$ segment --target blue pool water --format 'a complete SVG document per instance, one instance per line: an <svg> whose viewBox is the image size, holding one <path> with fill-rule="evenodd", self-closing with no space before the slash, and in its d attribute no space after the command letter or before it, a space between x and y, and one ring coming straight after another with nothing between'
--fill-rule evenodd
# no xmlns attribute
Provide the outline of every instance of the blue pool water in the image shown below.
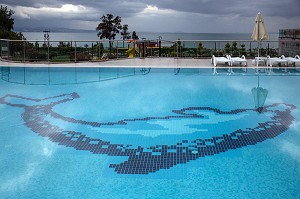
<svg viewBox="0 0 300 199"><path fill-rule="evenodd" d="M271 74L262 72L256 74L255 70L241 71L231 74L221 69L217 74L213 74L211 69L161 69L107 68L24 68L2 67L0 77L0 198L299 198L300 182L300 113L299 88L300 78L296 70L292 70L288 73L274 70ZM264 109L256 109L252 89L258 87L258 81L260 87L268 91Z"/></svg>

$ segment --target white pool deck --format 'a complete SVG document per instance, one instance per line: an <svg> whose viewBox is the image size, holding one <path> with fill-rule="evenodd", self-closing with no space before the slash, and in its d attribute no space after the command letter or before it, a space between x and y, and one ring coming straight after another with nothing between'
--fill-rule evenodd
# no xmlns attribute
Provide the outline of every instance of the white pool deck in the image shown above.
<svg viewBox="0 0 300 199"><path fill-rule="evenodd" d="M157 57L153 58L137 58L129 59L123 58L125 59L116 59L104 61L98 61L76 62L59 63L37 62L17 62L2 60L0 58L0 67L60 67L122 67L149 68L214 68L213 64L211 63L211 59L185 58L160 58ZM253 59L247 59L247 68L265 68L268 66L262 65L257 67L256 64L253 64ZM230 67L228 64L220 64L220 63L216 66L221 69L222 67L226 68ZM238 64L236 64L231 67L244 67ZM298 69L300 66L299 62L295 65Z"/></svg>
<svg viewBox="0 0 300 199"><path fill-rule="evenodd" d="M0 66L23 67L138 67L165 68L213 68L213 66L210 59L205 59L183 58L143 58L145 59L139 58L134 58L132 59L118 59L105 61L85 62L81 62L73 63L75 62L61 63L50 63L28 62L8 62L0 59ZM248 67L257 67L252 65L252 60L248 60ZM218 67L229 67L228 65L222 64L218 64Z"/></svg>

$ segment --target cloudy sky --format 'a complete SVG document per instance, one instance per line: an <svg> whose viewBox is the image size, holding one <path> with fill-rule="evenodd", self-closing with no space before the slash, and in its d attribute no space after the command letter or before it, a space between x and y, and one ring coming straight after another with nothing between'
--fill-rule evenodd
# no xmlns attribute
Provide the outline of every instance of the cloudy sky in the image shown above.
<svg viewBox="0 0 300 199"><path fill-rule="evenodd" d="M255 16L259 11L263 14L267 28L271 32L278 32L279 29L290 28L300 28L300 0L154 0L150 1L144 0L90 0L86 1L80 0L0 0L0 4L6 6L15 11L15 29L22 27L27 27L50 28L59 27L75 29L87 29L94 30L100 21L100 17L104 14L110 13L114 15L122 17L122 24L128 24L130 31L173 32L210 33L210 32L223 33L248 33L252 31L254 23Z"/></svg>

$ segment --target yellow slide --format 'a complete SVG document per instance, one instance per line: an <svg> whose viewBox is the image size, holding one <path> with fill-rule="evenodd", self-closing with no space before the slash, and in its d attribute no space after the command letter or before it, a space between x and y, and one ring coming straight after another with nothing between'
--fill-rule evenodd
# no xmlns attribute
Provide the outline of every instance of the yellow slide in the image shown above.
<svg viewBox="0 0 300 199"><path fill-rule="evenodd" d="M126 51L127 55L128 53L128 58L134 58L135 54L135 51L133 47Z"/></svg>

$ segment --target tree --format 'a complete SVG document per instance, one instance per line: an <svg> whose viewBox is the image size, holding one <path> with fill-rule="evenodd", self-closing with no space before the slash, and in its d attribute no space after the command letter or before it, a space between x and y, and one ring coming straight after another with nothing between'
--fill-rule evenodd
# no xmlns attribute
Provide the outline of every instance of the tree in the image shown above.
<svg viewBox="0 0 300 199"><path fill-rule="evenodd" d="M3 7L1 4L0 11L0 38L3 39L8 39L10 35L12 30L13 30L14 20L12 17L12 16L14 13L14 11L10 10L9 11L7 7Z"/></svg>
<svg viewBox="0 0 300 199"><path fill-rule="evenodd" d="M136 33L136 31L133 31L132 36L131 38L135 40L138 40L139 38Z"/></svg>
<svg viewBox="0 0 300 199"><path fill-rule="evenodd" d="M122 26L121 35L123 40L128 39L130 39L131 38L130 33L129 31L128 33L128 25L126 24Z"/></svg>
<svg viewBox="0 0 300 199"><path fill-rule="evenodd" d="M199 42L197 50L197 56L202 56L204 48L203 47L203 46L202 42Z"/></svg>
<svg viewBox="0 0 300 199"><path fill-rule="evenodd" d="M96 47L95 45L96 49L96 52L98 56L99 60L100 59L104 52L104 47L102 43L97 42Z"/></svg>
<svg viewBox="0 0 300 199"><path fill-rule="evenodd" d="M19 33L13 32L14 20L14 18L12 17L15 12L12 10L8 10L7 6L5 6L5 7L1 5L0 10L0 38L2 39L21 40L25 40L25 39L24 35L20 32Z"/></svg>
<svg viewBox="0 0 300 199"><path fill-rule="evenodd" d="M60 48L69 47L70 44L68 43L66 43L62 41L61 40L57 46Z"/></svg>
<svg viewBox="0 0 300 199"><path fill-rule="evenodd" d="M8 10L7 7L3 7L1 4L0 11L0 30L3 31L11 31L13 30L14 20L12 17L12 16L15 12L12 10Z"/></svg>
<svg viewBox="0 0 300 199"><path fill-rule="evenodd" d="M20 40L26 40L24 36L21 32L13 32L14 21L13 14L16 13L12 10L8 10L8 8L1 5L0 10L0 39ZM23 48L24 46L22 42L10 42L9 45L10 56L18 53L23 52ZM29 47L28 43L25 43L26 47ZM0 56L2 56L2 51L0 51Z"/></svg>
<svg viewBox="0 0 300 199"><path fill-rule="evenodd" d="M237 44L238 46L237 42L234 42L232 45L232 56L238 56L239 55L238 48Z"/></svg>
<svg viewBox="0 0 300 199"><path fill-rule="evenodd" d="M130 39L130 37L131 39L130 32L128 32L128 25L126 24L122 26L121 34L123 41L123 49L124 47L124 40L126 39Z"/></svg>
<svg viewBox="0 0 300 199"><path fill-rule="evenodd" d="M111 14L106 14L106 16L104 15L100 18L102 22L99 23L96 29L98 32L97 36L101 39L106 38L104 39L109 39L110 50L110 52L113 44L113 40L115 39L116 34L118 34L122 28L121 23L121 17L118 16L114 18L115 17Z"/></svg>
<svg viewBox="0 0 300 199"><path fill-rule="evenodd" d="M240 52L242 56L243 55L246 56L246 51L245 44L241 44Z"/></svg>
<svg viewBox="0 0 300 199"><path fill-rule="evenodd" d="M231 46L230 43L226 43L224 50L226 54L230 54L231 50Z"/></svg>

